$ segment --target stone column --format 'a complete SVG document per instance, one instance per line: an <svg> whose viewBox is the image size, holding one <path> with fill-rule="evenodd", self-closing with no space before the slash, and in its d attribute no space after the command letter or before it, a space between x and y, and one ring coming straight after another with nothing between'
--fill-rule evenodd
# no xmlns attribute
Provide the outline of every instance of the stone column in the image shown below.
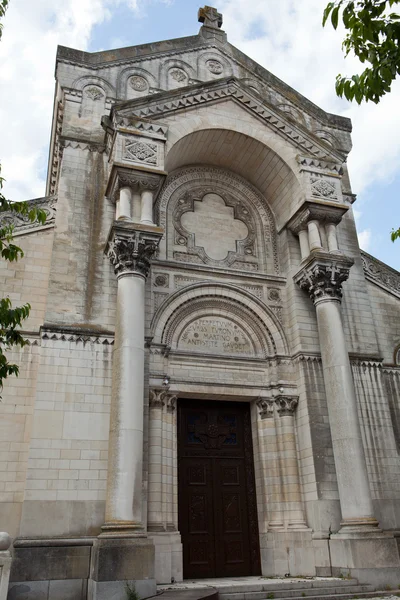
<svg viewBox="0 0 400 600"><path fill-rule="evenodd" d="M279 424L278 424L282 473L286 518L289 529L307 529L301 494L299 470L296 444L294 414L298 404L298 396L293 396L281 395L274 398L279 418Z"/></svg>
<svg viewBox="0 0 400 600"><path fill-rule="evenodd" d="M168 391L165 387L150 389L149 400L149 440L148 485L148 531L165 531L165 525L163 517L162 502L163 495L162 491L163 481L162 463L163 459L163 410L165 397Z"/></svg>
<svg viewBox="0 0 400 600"><path fill-rule="evenodd" d="M162 235L162 230L157 227L147 227L126 222L115 222L111 234L107 250L118 280L116 325L113 355L113 370L106 507L106 521L103 527L103 533L110 535L127 535L143 530L142 501L143 439L144 354L145 290L145 280L149 272L151 259Z"/></svg>
<svg viewBox="0 0 400 600"><path fill-rule="evenodd" d="M352 531L367 531L376 530L378 523L374 517L360 427L358 417L356 396L340 312L340 306L342 294L342 285L348 278L353 261L348 257L315 251L309 258L294 278L296 283L309 294L316 307L317 318L326 394L342 516L341 532Z"/></svg>
<svg viewBox="0 0 400 600"><path fill-rule="evenodd" d="M153 225L153 191L147 188L142 190L141 195L141 217L140 221L142 224Z"/></svg>
<svg viewBox="0 0 400 600"><path fill-rule="evenodd" d="M119 196L117 200L116 211L116 220L132 220L132 210L131 205L132 193L130 187L121 187L119 191Z"/></svg>
<svg viewBox="0 0 400 600"><path fill-rule="evenodd" d="M308 238L308 231L305 229L301 229L298 234L300 244L301 258L302 260L308 257L310 253L310 250Z"/></svg>
<svg viewBox="0 0 400 600"><path fill-rule="evenodd" d="M283 498L282 482L281 477L279 461L279 454L274 417L274 399L270 398L260 398L257 402L259 413L262 423L262 443L265 456L260 458L267 482L266 489L268 518L268 530L283 530L284 526L282 506Z"/></svg>

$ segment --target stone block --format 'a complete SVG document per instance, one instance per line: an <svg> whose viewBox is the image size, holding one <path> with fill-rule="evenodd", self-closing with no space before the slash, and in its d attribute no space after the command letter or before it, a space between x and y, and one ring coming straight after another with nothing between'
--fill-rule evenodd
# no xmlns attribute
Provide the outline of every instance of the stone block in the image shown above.
<svg viewBox="0 0 400 600"><path fill-rule="evenodd" d="M368 583L377 588L388 585L398 587L400 583L400 561L399 550L395 539L392 535L372 533L351 537L345 534L337 534L330 537L330 550L333 576L343 575L357 578L360 583Z"/></svg>
<svg viewBox="0 0 400 600"><path fill-rule="evenodd" d="M7 600L48 600L49 586L50 581L25 581L23 582L14 582L10 584Z"/></svg>
<svg viewBox="0 0 400 600"><path fill-rule="evenodd" d="M154 580L154 573L155 551L153 541L146 538L127 538L123 539L99 538L94 541L90 574L92 580L99 582Z"/></svg>
<svg viewBox="0 0 400 600"><path fill-rule="evenodd" d="M88 589L88 600L126 600L127 596L126 591L126 581L105 581L99 582L91 580L90 579ZM151 597L156 594L156 587L155 580L148 580L136 581L130 580L129 584L134 587L140 599Z"/></svg>
<svg viewBox="0 0 400 600"><path fill-rule="evenodd" d="M52 547L48 546L20 547L15 547L10 580L13 582L32 582L50 580L87 579L89 574L91 546L72 546Z"/></svg>

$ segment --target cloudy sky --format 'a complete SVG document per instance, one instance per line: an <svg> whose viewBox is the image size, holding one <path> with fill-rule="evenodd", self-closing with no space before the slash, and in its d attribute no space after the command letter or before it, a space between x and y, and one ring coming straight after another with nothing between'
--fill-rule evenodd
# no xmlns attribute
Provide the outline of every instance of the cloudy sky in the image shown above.
<svg viewBox="0 0 400 600"><path fill-rule="evenodd" d="M353 123L353 149L348 159L353 189L358 196L355 208L361 247L400 271L400 241L392 245L389 235L391 228L400 226L399 196L400 190L400 80L393 85L392 92L378 106L369 103L359 107L337 98L333 89L336 73L351 74L357 70L357 63L351 58L344 60L341 51L341 32L334 32L331 27L322 29L320 20L326 0L216 0L213 4L223 13L224 25L229 41L273 73L327 111L350 117ZM54 68L57 43L91 52L194 34L198 32L197 13L200 0L61 0L11 0L4 24L3 40L0 44L0 121L1 125L0 152L3 174L7 180L5 191L7 196L15 200L44 196L54 87Z"/></svg>

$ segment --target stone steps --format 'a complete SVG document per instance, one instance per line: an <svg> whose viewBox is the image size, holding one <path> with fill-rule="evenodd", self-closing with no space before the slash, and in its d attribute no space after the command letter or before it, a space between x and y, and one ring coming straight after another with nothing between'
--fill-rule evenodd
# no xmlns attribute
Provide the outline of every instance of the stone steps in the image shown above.
<svg viewBox="0 0 400 600"><path fill-rule="evenodd" d="M274 581L260 577L247 581L219 581L213 585L209 582L202 585L200 581L195 583L195 587L192 587L194 582L189 583L187 588L184 584L178 584L176 589L161 586L156 597L160 600L295 600L303 600L307 597L311 600L350 600L356 598L369 598L389 596L394 593L390 591L374 591L372 585L360 585L356 579L344 580L336 579L284 581Z"/></svg>
<svg viewBox="0 0 400 600"><path fill-rule="evenodd" d="M300 583L286 585L282 584L277 586L264 584L259 586L257 590L254 584L253 589L243 586L230 587L230 589L222 588L218 588L219 596L219 600L278 600L286 599L295 600L299 598L310 598L316 600L330 596L361 595L372 591L374 589L369 585L358 585L357 581L353 579L354 583L347 582L342 584L337 582L327 582L332 585L327 585L321 582L316 582L312 585L304 586Z"/></svg>
<svg viewBox="0 0 400 600"><path fill-rule="evenodd" d="M240 591L223 592L219 590L219 595L218 600L301 600L305 598L312 598L312 600L317 600L334 597L335 599L340 598L350 598L356 595L363 597L372 592L372 587L367 585L356 585L354 586L334 587L320 588L316 589L310 588L301 588L294 590L280 590Z"/></svg>

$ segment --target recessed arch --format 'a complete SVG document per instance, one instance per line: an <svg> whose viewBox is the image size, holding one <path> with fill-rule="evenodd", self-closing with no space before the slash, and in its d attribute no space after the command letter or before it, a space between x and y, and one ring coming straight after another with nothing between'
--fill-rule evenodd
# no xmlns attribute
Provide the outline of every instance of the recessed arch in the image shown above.
<svg viewBox="0 0 400 600"><path fill-rule="evenodd" d="M193 284L175 292L161 305L154 315L151 326L152 335L154 343L163 344L177 350L177 343L184 327L195 319L211 314L216 317L230 318L250 333L254 350L254 358L265 358L275 356L286 356L288 352L288 346L282 326L272 311L265 305L251 294L232 284L217 283L209 281Z"/></svg>
<svg viewBox="0 0 400 600"><path fill-rule="evenodd" d="M189 112L184 126L186 132L182 134L182 127L177 131L171 126L164 169L170 173L184 166L206 164L226 169L244 178L262 194L276 217L278 228L289 218L288 207L293 207L301 203L304 193L296 157L298 152L274 134L261 127L256 127L243 120L237 120L234 125L235 130L221 128L221 120L213 113L207 115L207 127L204 129L204 120L196 119Z"/></svg>

